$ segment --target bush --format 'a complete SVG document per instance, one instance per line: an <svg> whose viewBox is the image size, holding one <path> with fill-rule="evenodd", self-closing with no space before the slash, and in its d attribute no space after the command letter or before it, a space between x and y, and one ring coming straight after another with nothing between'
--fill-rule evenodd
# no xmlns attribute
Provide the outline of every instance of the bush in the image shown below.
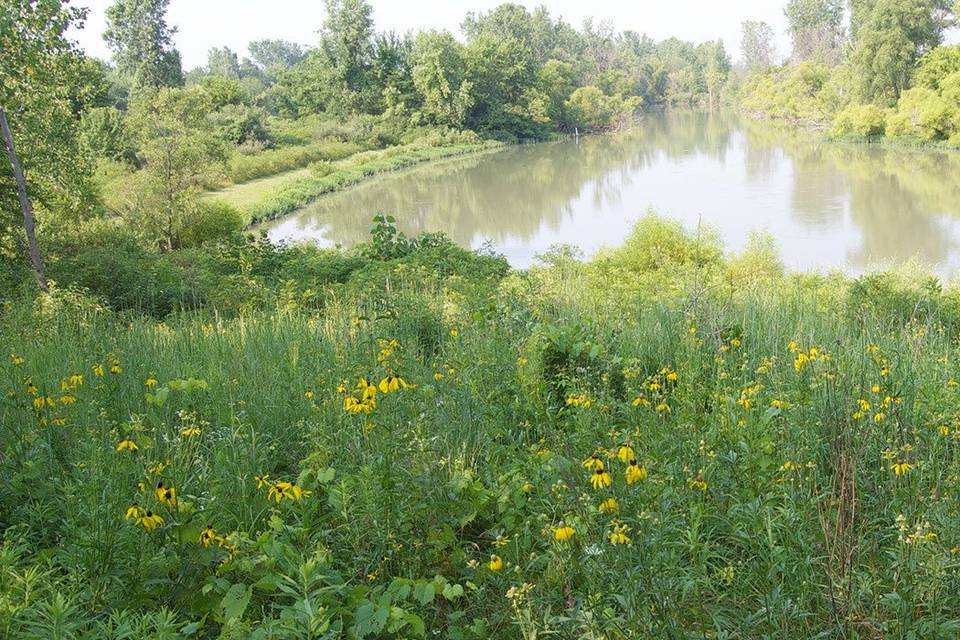
<svg viewBox="0 0 960 640"><path fill-rule="evenodd" d="M339 160L358 153L366 148L354 143L330 140L297 147L289 147L263 152L252 156L234 155L228 162L228 177L232 182L239 183L304 167L314 162Z"/></svg>
<svg viewBox="0 0 960 640"><path fill-rule="evenodd" d="M243 228L243 221L241 213L235 208L223 202L214 200L205 200L197 203L194 210L185 220L182 226L177 232L178 245L183 248L196 247L210 241L221 241L236 234Z"/></svg>
<svg viewBox="0 0 960 640"><path fill-rule="evenodd" d="M272 141L265 125L266 114L261 109L241 104L237 105L230 104L217 111L210 114L209 119L217 134L221 139L234 145L253 144L263 147L268 145Z"/></svg>
<svg viewBox="0 0 960 640"><path fill-rule="evenodd" d="M835 137L852 137L866 139L883 136L886 128L886 114L882 108L872 104L864 105L850 105L840 111L834 119L831 131L831 135Z"/></svg>
<svg viewBox="0 0 960 640"><path fill-rule="evenodd" d="M903 93L894 112L887 118L886 129L887 135L893 137L909 137L928 141L948 139L954 131L957 108L932 89L914 88Z"/></svg>

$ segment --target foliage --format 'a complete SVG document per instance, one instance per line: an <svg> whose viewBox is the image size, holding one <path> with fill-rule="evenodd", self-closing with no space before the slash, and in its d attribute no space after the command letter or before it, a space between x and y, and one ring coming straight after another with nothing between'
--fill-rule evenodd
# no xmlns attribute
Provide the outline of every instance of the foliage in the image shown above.
<svg viewBox="0 0 960 640"><path fill-rule="evenodd" d="M108 24L103 36L114 55L118 72L135 87L180 86L183 82L179 52L173 47L172 38L177 30L166 25L165 14L170 0L117 0L105 11Z"/></svg>
<svg viewBox="0 0 960 640"><path fill-rule="evenodd" d="M884 135L886 126L886 114L884 110L873 104L860 105L854 104L846 107L835 116L831 131L831 135L842 138L847 137L865 139L875 138Z"/></svg>

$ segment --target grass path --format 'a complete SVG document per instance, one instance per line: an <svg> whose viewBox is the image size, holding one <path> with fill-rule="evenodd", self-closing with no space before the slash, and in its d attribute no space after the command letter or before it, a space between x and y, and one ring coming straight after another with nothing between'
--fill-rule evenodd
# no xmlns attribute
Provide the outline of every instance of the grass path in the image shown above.
<svg viewBox="0 0 960 640"><path fill-rule="evenodd" d="M298 168L242 183L237 184L218 190L209 192L204 196L218 199L238 208L243 208L255 204L263 199L267 194L282 188L296 181L310 176L310 168Z"/></svg>

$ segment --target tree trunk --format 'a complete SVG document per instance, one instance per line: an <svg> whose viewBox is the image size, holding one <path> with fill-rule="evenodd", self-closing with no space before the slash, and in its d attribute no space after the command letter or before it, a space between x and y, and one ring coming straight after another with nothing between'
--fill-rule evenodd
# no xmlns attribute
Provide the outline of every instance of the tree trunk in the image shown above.
<svg viewBox="0 0 960 640"><path fill-rule="evenodd" d="M23 216L23 223L27 238L27 251L40 288L44 292L48 292L48 285L44 273L44 266L36 238L35 227L35 220L32 205L27 191L26 184L19 160L16 153L13 139L5 111L0 108L0 128L13 174L17 185L19 199Z"/></svg>

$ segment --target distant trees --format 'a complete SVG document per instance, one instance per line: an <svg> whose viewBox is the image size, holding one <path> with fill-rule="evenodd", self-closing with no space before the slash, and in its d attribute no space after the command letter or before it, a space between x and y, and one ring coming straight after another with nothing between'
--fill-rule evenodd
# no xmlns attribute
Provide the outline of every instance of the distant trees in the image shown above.
<svg viewBox="0 0 960 640"><path fill-rule="evenodd" d="M436 124L449 126L460 129L465 125L467 113L473 105L472 84L466 78L467 71L461 44L448 32L429 31L418 34L414 43L412 55L412 73L414 86L422 100L421 112L427 121Z"/></svg>
<svg viewBox="0 0 960 640"><path fill-rule="evenodd" d="M169 0L117 0L106 10L107 26L103 36L113 54L117 70L121 76L135 87L179 86L183 84L180 54L173 46L172 38L176 30L167 25L165 16Z"/></svg>
<svg viewBox="0 0 960 640"><path fill-rule="evenodd" d="M764 71L771 68L775 64L776 54L773 29L764 21L744 21L742 25L741 54L743 62L748 72Z"/></svg>
<svg viewBox="0 0 960 640"><path fill-rule="evenodd" d="M842 48L845 36L844 17L844 0L789 0L785 9L789 31L792 41L792 59L796 62L812 60L834 64L840 63L842 56Z"/></svg>

